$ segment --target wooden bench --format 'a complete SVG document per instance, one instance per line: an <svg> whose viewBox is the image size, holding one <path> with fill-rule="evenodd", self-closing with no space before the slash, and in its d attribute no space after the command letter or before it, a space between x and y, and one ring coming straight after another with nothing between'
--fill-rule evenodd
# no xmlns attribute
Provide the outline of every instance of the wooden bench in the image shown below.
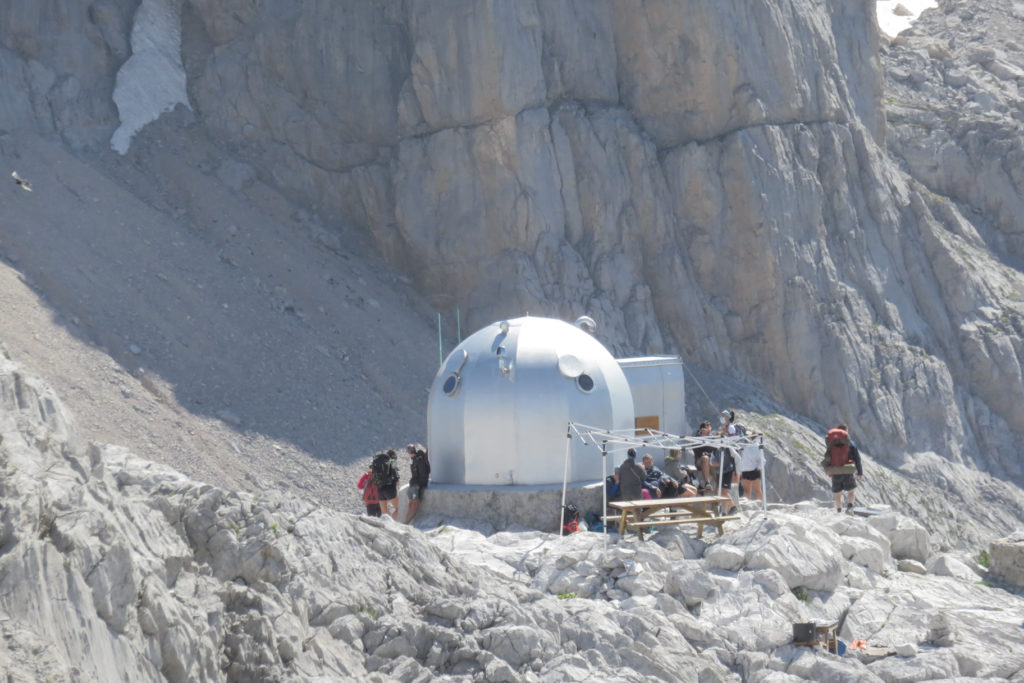
<svg viewBox="0 0 1024 683"><path fill-rule="evenodd" d="M696 523L698 526L697 535L701 536L705 525L714 527L720 536L723 532L722 527L725 521L741 519L741 515L727 515L729 516L709 517L681 517L677 518L648 520L636 522L627 522L627 529L636 530L642 541L644 530L652 527L667 526L671 525L674 526L687 523Z"/></svg>
<svg viewBox="0 0 1024 683"><path fill-rule="evenodd" d="M725 521L739 519L739 515L716 515L713 510L721 504L731 504L731 499L726 496L694 496L696 497L623 501L613 501L608 505L621 511L619 517L607 516L609 521L617 521L620 534L624 535L627 530L635 530L642 541L645 530L649 528L693 523L697 524L697 536L703 535L704 525L715 527L720 536L723 532L722 527Z"/></svg>

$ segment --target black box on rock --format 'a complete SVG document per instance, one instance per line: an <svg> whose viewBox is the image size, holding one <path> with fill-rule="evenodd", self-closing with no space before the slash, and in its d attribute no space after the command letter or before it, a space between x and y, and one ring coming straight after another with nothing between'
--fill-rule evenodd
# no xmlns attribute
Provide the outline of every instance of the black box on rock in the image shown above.
<svg viewBox="0 0 1024 683"><path fill-rule="evenodd" d="M812 643L816 641L815 623L811 622L806 623L793 623L793 641L796 643Z"/></svg>

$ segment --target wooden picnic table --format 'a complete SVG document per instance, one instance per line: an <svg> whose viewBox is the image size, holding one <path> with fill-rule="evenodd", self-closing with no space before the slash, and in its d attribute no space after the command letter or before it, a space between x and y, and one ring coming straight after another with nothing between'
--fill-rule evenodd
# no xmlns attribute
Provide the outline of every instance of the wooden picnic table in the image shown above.
<svg viewBox="0 0 1024 683"><path fill-rule="evenodd" d="M693 523L697 523L697 535L701 537L705 525L714 526L721 536L724 521L740 519L740 515L719 515L715 511L720 504L731 504L731 499L727 496L693 496L695 497L660 498L626 501L614 501L607 504L621 511L618 520L618 528L620 535L624 535L627 529L634 529L643 541L644 530L648 528Z"/></svg>

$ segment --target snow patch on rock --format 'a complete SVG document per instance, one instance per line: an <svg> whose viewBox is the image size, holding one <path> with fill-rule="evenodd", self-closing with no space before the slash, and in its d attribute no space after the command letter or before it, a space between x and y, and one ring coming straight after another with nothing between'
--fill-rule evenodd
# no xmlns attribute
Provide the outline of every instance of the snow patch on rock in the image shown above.
<svg viewBox="0 0 1024 683"><path fill-rule="evenodd" d="M131 35L132 55L118 71L113 95L121 124L111 137L111 147L122 155L128 151L133 136L146 125L172 109L179 103L191 110L186 89L186 77L180 53L181 35L181 0L143 0L136 13Z"/></svg>

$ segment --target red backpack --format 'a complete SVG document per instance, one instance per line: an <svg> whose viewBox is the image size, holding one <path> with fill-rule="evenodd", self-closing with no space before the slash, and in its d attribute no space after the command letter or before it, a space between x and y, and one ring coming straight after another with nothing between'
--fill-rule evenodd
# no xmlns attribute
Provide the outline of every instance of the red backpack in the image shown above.
<svg viewBox="0 0 1024 683"><path fill-rule="evenodd" d="M372 472L368 472L362 475L357 485L359 489L363 489L363 499L365 504L370 505L379 503L378 487L372 482Z"/></svg>
<svg viewBox="0 0 1024 683"><path fill-rule="evenodd" d="M838 429L831 429L826 436L826 442L828 446L829 460L829 464L834 467L848 464L850 460L849 454L850 450L848 433L844 430Z"/></svg>

